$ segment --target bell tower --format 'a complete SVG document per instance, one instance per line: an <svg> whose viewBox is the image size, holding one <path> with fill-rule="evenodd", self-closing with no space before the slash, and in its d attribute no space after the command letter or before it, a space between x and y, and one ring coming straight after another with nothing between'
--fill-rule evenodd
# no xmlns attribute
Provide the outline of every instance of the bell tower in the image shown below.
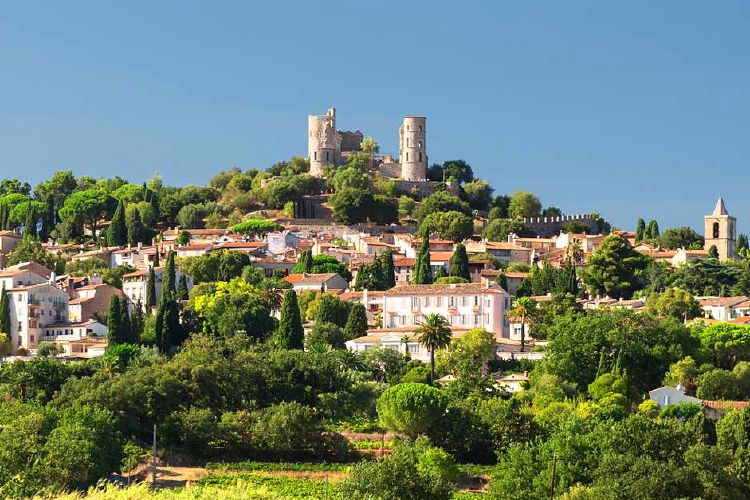
<svg viewBox="0 0 750 500"><path fill-rule="evenodd" d="M712 214L704 216L704 232L705 242L704 249L709 250L713 245L717 249L720 260L724 261L737 258L736 249L736 218L729 215L722 197L720 197Z"/></svg>

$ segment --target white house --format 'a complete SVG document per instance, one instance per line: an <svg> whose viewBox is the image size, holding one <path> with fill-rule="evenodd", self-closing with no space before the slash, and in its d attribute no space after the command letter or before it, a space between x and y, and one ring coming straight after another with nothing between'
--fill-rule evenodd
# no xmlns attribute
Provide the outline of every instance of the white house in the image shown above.
<svg viewBox="0 0 750 500"><path fill-rule="evenodd" d="M747 302L749 298L745 296L736 296L734 297L704 297L698 298L699 305L704 311L707 318L711 318L720 321L728 321L743 314L732 314L733 308Z"/></svg>
<svg viewBox="0 0 750 500"><path fill-rule="evenodd" d="M679 385L676 387L665 386L649 391L649 399L656 401L660 407L662 407L679 403L685 402L701 404L701 400L699 399L685 394L684 390Z"/></svg>
<svg viewBox="0 0 750 500"><path fill-rule="evenodd" d="M149 270L144 269L123 275L123 283L122 290L133 306L140 301L145 311L146 304ZM154 269L155 281L156 301L158 302L161 296L164 267L158 267ZM177 270L175 271L176 279L175 287L179 286L180 279L183 274L186 276L188 291L193 287L193 277Z"/></svg>
<svg viewBox="0 0 750 500"><path fill-rule="evenodd" d="M323 291L342 291L348 288L349 284L346 280L337 273L322 273L318 274L312 273L303 273L299 274L290 274L282 278L293 285L292 286L296 292L308 290Z"/></svg>
<svg viewBox="0 0 750 500"><path fill-rule="evenodd" d="M9 290L16 287L26 286L35 284L46 283L52 274L50 270L43 266L35 262L26 262L8 267L0 271L0 291L2 288Z"/></svg>
<svg viewBox="0 0 750 500"><path fill-rule="evenodd" d="M265 239L267 243L267 251L273 255L285 254L288 248L295 248L297 243L302 239L297 233L286 230L278 231L270 232L266 235Z"/></svg>
<svg viewBox="0 0 750 500"><path fill-rule="evenodd" d="M505 314L510 304L510 296L500 287L487 287L478 283L457 284L399 285L385 292L383 298L383 328L417 327L427 314L439 314L445 317L451 326L465 329L483 328L492 333L498 338L506 336Z"/></svg>
<svg viewBox="0 0 750 500"><path fill-rule="evenodd" d="M68 294L47 282L10 288L8 291L10 310L11 329L10 336L11 346L15 350L21 347L25 349L35 349L41 340L45 326L49 324L67 322L68 316Z"/></svg>

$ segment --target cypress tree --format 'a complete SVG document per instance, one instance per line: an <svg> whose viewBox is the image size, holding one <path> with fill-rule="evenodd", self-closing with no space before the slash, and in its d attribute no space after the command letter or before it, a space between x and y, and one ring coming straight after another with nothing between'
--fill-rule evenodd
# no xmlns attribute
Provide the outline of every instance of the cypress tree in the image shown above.
<svg viewBox="0 0 750 500"><path fill-rule="evenodd" d="M287 290L284 295L280 313L280 320L274 338L274 344L278 347L284 349L302 349L304 341L304 331L299 308L296 291L292 290Z"/></svg>
<svg viewBox="0 0 750 500"><path fill-rule="evenodd" d="M8 335L8 341L10 341L11 329L10 306L10 300L7 292L4 287L0 293L0 332Z"/></svg>
<svg viewBox="0 0 750 500"><path fill-rule="evenodd" d="M128 243L134 246L145 241L145 229L142 222L140 213L136 207L126 212L127 238Z"/></svg>
<svg viewBox="0 0 750 500"><path fill-rule="evenodd" d="M109 306L108 315L108 320L107 324L108 328L108 337L109 345L115 345L122 342L121 317L120 301L118 296L112 295Z"/></svg>
<svg viewBox="0 0 750 500"><path fill-rule="evenodd" d="M384 291L389 289L395 287L396 284L395 269L392 250L388 249L381 254L380 257L385 281L384 286Z"/></svg>
<svg viewBox="0 0 750 500"><path fill-rule="evenodd" d="M457 243L454 253L450 260L449 275L454 277L458 277L470 281L469 262L467 253L465 247L462 243Z"/></svg>
<svg viewBox="0 0 750 500"><path fill-rule="evenodd" d="M189 295L187 278L185 274L181 274L179 280L179 284L177 292L177 298L180 300L189 300Z"/></svg>
<svg viewBox="0 0 750 500"><path fill-rule="evenodd" d="M344 329L346 340L350 340L364 336L367 334L368 323L365 305L361 303L354 303L352 306L346 323Z"/></svg>
<svg viewBox="0 0 750 500"><path fill-rule="evenodd" d="M422 245L416 261L412 280L414 284L429 284L433 282L431 267L431 263L428 231L424 231L424 235L422 239Z"/></svg>
<svg viewBox="0 0 750 500"><path fill-rule="evenodd" d="M168 255L166 264L163 275L161 297L158 307L155 324L155 332L156 342L161 351L166 353L174 346L179 344L183 340L181 326L179 320L179 309L176 300L176 292L174 252L170 251Z"/></svg>
<svg viewBox="0 0 750 500"><path fill-rule="evenodd" d="M646 226L645 222L643 218L639 218L637 221L635 239L636 243L641 241L645 238Z"/></svg>
<svg viewBox="0 0 750 500"><path fill-rule="evenodd" d="M362 263L357 272L354 287L357 290L361 290L365 289L372 290L374 283L371 267L367 264Z"/></svg>
<svg viewBox="0 0 750 500"><path fill-rule="evenodd" d="M748 242L748 238L747 234L741 233L737 237L736 244L736 248L737 252L741 255L749 248Z"/></svg>
<svg viewBox="0 0 750 500"><path fill-rule="evenodd" d="M159 251L157 247L156 250L153 261L153 267L159 267L160 265L160 260Z"/></svg>
<svg viewBox="0 0 750 500"><path fill-rule="evenodd" d="M151 309L156 306L156 299L155 276L155 272L153 266L149 270L146 293L146 309L149 314L151 314Z"/></svg>
<svg viewBox="0 0 750 500"><path fill-rule="evenodd" d="M139 298L130 316L130 324L132 341L135 343L140 343L141 335L143 331L143 306Z"/></svg>
<svg viewBox="0 0 750 500"><path fill-rule="evenodd" d="M129 343L133 343L133 338L132 329L128 307L127 298L123 296L119 299L120 301L120 323L121 337L123 342Z"/></svg>
<svg viewBox="0 0 750 500"><path fill-rule="evenodd" d="M496 279L496 283L505 290L507 291L508 290L508 286L507 277L505 274L505 272L501 269L498 274L497 278Z"/></svg>
<svg viewBox="0 0 750 500"><path fill-rule="evenodd" d="M107 246L122 246L127 243L128 235L125 219L125 209L123 201L119 200L115 211L111 220L107 235Z"/></svg>
<svg viewBox="0 0 750 500"><path fill-rule="evenodd" d="M656 220L651 220L648 224L645 234L645 238L652 240L657 238L660 236L660 232L658 224Z"/></svg>
<svg viewBox="0 0 750 500"><path fill-rule="evenodd" d="M439 266L433 277L433 280L436 281L441 278L443 278L447 276L447 274L444 266Z"/></svg>
<svg viewBox="0 0 750 500"><path fill-rule="evenodd" d="M44 215L42 221L42 226L40 234L40 239L45 240L50 237L51 233L54 229L57 222L56 217L56 213L53 195L49 194L46 198L46 206Z"/></svg>
<svg viewBox="0 0 750 500"><path fill-rule="evenodd" d="M28 207L26 213L26 218L24 224L24 238L37 238L37 222L36 217L32 208L31 202L28 202Z"/></svg>
<svg viewBox="0 0 750 500"><path fill-rule="evenodd" d="M299 274L309 272L312 268L313 263L312 250L306 250L301 253L292 271L293 274Z"/></svg>

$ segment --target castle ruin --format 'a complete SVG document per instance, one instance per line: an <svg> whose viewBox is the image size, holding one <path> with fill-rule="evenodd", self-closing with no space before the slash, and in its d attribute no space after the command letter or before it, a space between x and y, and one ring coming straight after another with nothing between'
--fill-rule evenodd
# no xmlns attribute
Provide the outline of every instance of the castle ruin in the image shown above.
<svg viewBox="0 0 750 500"><path fill-rule="evenodd" d="M310 175L317 177L324 177L323 167L327 165L341 165L353 153L361 150L360 145L364 136L360 131L339 131L336 127L336 108L330 108L325 115L308 115L308 156L310 163ZM399 158L398 162L387 156L376 160L373 167L384 176L412 183L427 182L428 156L426 150L426 118L422 116L405 116L399 131Z"/></svg>

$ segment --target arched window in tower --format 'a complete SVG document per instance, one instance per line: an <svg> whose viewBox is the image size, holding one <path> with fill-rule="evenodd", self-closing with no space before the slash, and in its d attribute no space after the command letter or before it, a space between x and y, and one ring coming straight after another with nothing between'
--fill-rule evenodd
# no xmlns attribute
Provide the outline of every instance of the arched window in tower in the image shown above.
<svg viewBox="0 0 750 500"><path fill-rule="evenodd" d="M422 149L423 145L422 147L422 141L419 141L418 145L419 149Z"/></svg>
<svg viewBox="0 0 750 500"><path fill-rule="evenodd" d="M417 161L422 162L422 153L420 152L418 156L419 156L419 160Z"/></svg>
<svg viewBox="0 0 750 500"><path fill-rule="evenodd" d="M720 226L718 222L714 222L712 228L712 238L719 238L720 236Z"/></svg>
<svg viewBox="0 0 750 500"><path fill-rule="evenodd" d="M314 151L314 160L317 161L317 151Z"/></svg>
<svg viewBox="0 0 750 500"><path fill-rule="evenodd" d="M408 163L409 159L409 154L410 153L406 152L406 160Z"/></svg>
<svg viewBox="0 0 750 500"><path fill-rule="evenodd" d="M330 152L328 151L326 151L326 161L329 161L330 159Z"/></svg>

